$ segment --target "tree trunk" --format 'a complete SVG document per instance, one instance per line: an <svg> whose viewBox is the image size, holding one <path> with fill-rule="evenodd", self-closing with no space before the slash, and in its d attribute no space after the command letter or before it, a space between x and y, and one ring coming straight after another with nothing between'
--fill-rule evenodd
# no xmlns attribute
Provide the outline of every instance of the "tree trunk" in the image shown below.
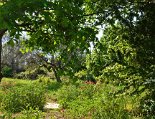
<svg viewBox="0 0 155 119"><path fill-rule="evenodd" d="M52 69L54 73L55 77L57 81L58 82L62 82L59 75L57 73L56 69L52 67Z"/></svg>
<svg viewBox="0 0 155 119"><path fill-rule="evenodd" d="M7 30L6 29L2 29L1 31L0 29L0 83L3 77L2 72L2 38L5 33Z"/></svg>

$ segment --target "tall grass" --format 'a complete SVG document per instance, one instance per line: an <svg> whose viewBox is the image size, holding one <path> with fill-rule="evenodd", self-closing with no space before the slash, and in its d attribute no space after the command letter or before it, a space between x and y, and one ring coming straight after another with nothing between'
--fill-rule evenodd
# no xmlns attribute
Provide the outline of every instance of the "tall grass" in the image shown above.
<svg viewBox="0 0 155 119"><path fill-rule="evenodd" d="M42 117L42 110L45 102L50 101L56 101L61 104L60 110L55 110L59 113L63 114L65 119L73 119L71 118L78 119L84 118L91 119L142 119L144 118L140 111L140 97L137 95L133 96L121 94L115 94L121 87L110 84L100 83L95 84L88 82L80 81L72 82L74 81L65 80L61 84L51 80L44 77L42 77L35 81L26 80L12 79L4 79L1 84L0 91L0 96L4 98L0 98L1 107L3 107L8 114L16 112L21 112L22 117L25 118L29 116L27 115L32 115L32 117ZM64 112L58 112L62 110ZM50 112L44 112L49 114Z"/></svg>
<svg viewBox="0 0 155 119"><path fill-rule="evenodd" d="M77 85L69 84L71 85L65 85L57 92L58 98L59 103L62 105L62 108L66 109L66 115L70 116L65 118L85 118L104 119L129 119L133 117L138 107L138 103L132 101L133 99L133 97L122 95L115 95L115 93L119 87L115 87L109 84L90 84L82 82L81 82ZM130 104L130 109L129 107Z"/></svg>
<svg viewBox="0 0 155 119"><path fill-rule="evenodd" d="M1 88L4 94L2 98L1 97L1 102L2 108L9 112L19 112L25 109L30 107L33 108L43 109L45 102L45 89L44 85L31 82L22 80L16 81L16 82L10 79L6 79L2 82L1 87L3 88Z"/></svg>

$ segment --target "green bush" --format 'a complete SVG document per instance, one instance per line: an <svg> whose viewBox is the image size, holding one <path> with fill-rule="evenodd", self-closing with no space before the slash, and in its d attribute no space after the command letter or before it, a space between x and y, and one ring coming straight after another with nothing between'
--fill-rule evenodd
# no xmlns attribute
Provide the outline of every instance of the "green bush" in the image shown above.
<svg viewBox="0 0 155 119"><path fill-rule="evenodd" d="M43 119L43 115L44 116L42 111L41 111L37 108L35 109L30 107L30 108L22 111L22 115L19 117L16 118L19 119Z"/></svg>
<svg viewBox="0 0 155 119"><path fill-rule="evenodd" d="M45 91L42 85L34 85L33 84L19 88L11 88L9 92L5 95L2 102L4 109L10 112L19 112L30 107L35 108L33 109L38 108L42 110L44 106L45 102Z"/></svg>
<svg viewBox="0 0 155 119"><path fill-rule="evenodd" d="M83 80L86 80L87 71L86 70L82 70L76 73L75 74L76 77Z"/></svg>
<svg viewBox="0 0 155 119"><path fill-rule="evenodd" d="M5 77L12 77L13 75L13 71L11 67L5 66L2 68L2 75Z"/></svg>
<svg viewBox="0 0 155 119"><path fill-rule="evenodd" d="M44 69L40 68L36 68L32 69L28 69L24 72L21 72L15 75L14 77L20 79L33 79L31 80L37 79L38 75L46 75L47 73L48 72Z"/></svg>
<svg viewBox="0 0 155 119"><path fill-rule="evenodd" d="M80 71L76 73L75 72L75 77L82 80L87 81L91 81L95 83L96 83L95 76L94 78L93 74L86 70L82 70Z"/></svg>
<svg viewBox="0 0 155 119"><path fill-rule="evenodd" d="M42 75L38 75L38 77L37 78L40 83L46 84L50 83L51 80L50 77L49 77Z"/></svg>
<svg viewBox="0 0 155 119"><path fill-rule="evenodd" d="M151 92L150 94L150 92L144 97L143 98L141 101L141 110L144 116L149 117L147 118L151 118L151 116L155 116L155 92Z"/></svg>

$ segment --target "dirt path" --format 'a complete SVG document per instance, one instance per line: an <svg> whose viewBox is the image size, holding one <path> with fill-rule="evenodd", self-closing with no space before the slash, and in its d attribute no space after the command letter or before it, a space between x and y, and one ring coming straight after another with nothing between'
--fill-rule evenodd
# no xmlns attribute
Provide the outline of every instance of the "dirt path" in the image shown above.
<svg viewBox="0 0 155 119"><path fill-rule="evenodd" d="M45 119L66 119L64 117L64 113L61 111L60 106L58 103L54 102L47 102L45 106L44 107L44 108L46 112L46 114Z"/></svg>
<svg viewBox="0 0 155 119"><path fill-rule="evenodd" d="M58 103L54 102L53 103L49 102L45 104L44 109L46 110L55 109L59 109L60 105Z"/></svg>

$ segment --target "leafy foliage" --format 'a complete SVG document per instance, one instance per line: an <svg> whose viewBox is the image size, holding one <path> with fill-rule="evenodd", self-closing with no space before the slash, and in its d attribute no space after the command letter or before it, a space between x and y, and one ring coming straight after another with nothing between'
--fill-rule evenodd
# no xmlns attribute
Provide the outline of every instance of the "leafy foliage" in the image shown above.
<svg viewBox="0 0 155 119"><path fill-rule="evenodd" d="M13 75L13 71L11 67L5 66L2 68L2 73L4 77L12 77Z"/></svg>
<svg viewBox="0 0 155 119"><path fill-rule="evenodd" d="M33 69L31 68L30 68L23 72L17 73L14 77L18 79L30 79L34 80L38 78L39 75L47 75L47 71L43 68L38 67L40 68L37 67Z"/></svg>
<svg viewBox="0 0 155 119"><path fill-rule="evenodd" d="M2 16L3 25L0 25L2 29L6 29L9 31L12 38L19 38L22 33L22 31L26 31L30 38L25 41L25 45L29 47L31 50L36 49L42 50L45 54L49 54L52 56L54 56L56 61L61 61L62 67L65 63L65 66L63 70L59 68L53 66L52 69L57 71L60 76L65 70L68 75L74 73L78 70L81 65L79 55L85 53L83 52L88 51L89 46L89 42L95 40L95 34L97 33L95 27L90 26L85 24L86 20L83 16L85 11L84 6L84 0L76 1L78 0L70 1L48 1L44 0L36 1L37 0L29 1L18 1L10 0L5 4L1 6L1 12L0 16ZM14 4L17 3L16 9ZM7 19L11 17L13 19ZM74 65L76 61L77 65ZM88 34L91 32L93 34Z"/></svg>

